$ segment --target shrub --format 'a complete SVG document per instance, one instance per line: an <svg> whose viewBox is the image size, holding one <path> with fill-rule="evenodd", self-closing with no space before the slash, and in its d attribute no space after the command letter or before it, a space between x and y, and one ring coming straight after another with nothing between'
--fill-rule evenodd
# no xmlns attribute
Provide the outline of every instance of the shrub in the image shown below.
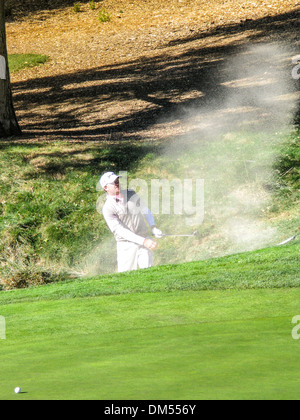
<svg viewBox="0 0 300 420"><path fill-rule="evenodd" d="M75 13L79 13L81 10L81 4L80 2L76 2L75 4L74 2L73 9Z"/></svg>
<svg viewBox="0 0 300 420"><path fill-rule="evenodd" d="M4 290L9 290L25 288L43 285L59 281L65 280L70 277L66 276L68 275L60 274L61 275L51 273L46 271L35 271L29 268L18 271L14 273L9 277L1 279L1 285Z"/></svg>
<svg viewBox="0 0 300 420"><path fill-rule="evenodd" d="M102 22L109 22L111 20L111 16L106 10L102 9L101 9L99 13L99 21Z"/></svg>
<svg viewBox="0 0 300 420"><path fill-rule="evenodd" d="M96 4L94 0L93 0L89 2L89 6L91 10L95 10L96 6Z"/></svg>

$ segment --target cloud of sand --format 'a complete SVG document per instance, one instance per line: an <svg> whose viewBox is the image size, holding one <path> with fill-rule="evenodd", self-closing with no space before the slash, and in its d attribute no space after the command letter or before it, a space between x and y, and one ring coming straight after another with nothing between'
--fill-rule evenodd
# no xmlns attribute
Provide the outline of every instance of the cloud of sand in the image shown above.
<svg viewBox="0 0 300 420"><path fill-rule="evenodd" d="M180 108L180 118L185 132L168 142L157 162L153 162L152 166L157 168L156 174L161 170L161 178L178 179L184 184L184 179L204 180L204 219L202 225L192 226L200 231L200 238L171 240L164 239L156 256L156 264L181 262L202 259L262 248L271 245L276 239L277 229L269 224L264 216L271 202L271 187L273 176L273 166L280 146L287 133L291 130L292 122L298 99L295 95L293 82L289 66L293 55L286 46L275 44L250 46L235 56L228 57L213 87L214 75L211 75L211 85L214 90L213 98L205 101L196 107ZM114 271L115 249L114 240L111 236L98 246L84 264L86 272L93 274ZM160 226L165 232L182 233L190 231L193 223L187 223L186 217L162 215L155 216ZM199 96L203 96L200 85ZM149 187L145 193L150 194ZM178 110L174 120L178 118Z"/></svg>

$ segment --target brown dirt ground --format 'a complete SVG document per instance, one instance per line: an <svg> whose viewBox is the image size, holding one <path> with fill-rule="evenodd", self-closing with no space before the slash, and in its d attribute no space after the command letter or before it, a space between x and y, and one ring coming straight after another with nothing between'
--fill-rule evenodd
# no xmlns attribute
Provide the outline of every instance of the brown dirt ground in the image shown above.
<svg viewBox="0 0 300 420"><path fill-rule="evenodd" d="M274 41L288 43L295 52L299 53L298 27L300 3L294 0L167 0L104 0L96 3L96 10L91 10L88 3L84 2L81 13L74 13L72 6L61 7L61 1L55 0L50 4L58 5L56 9L48 10L42 8L43 1L30 0L33 11L27 8L24 0L20 4L15 0L13 4L18 13L13 13L14 18L7 22L7 37L9 53L38 53L48 55L51 61L42 66L21 71L12 75L13 90L17 115L26 141L60 139L82 141L109 140L125 138L140 140L167 138L184 130L180 121L167 124L168 116L175 113L179 106L196 106L207 91L217 89L217 84L212 82L212 74L219 74L218 70L226 58L249 44ZM98 11L105 8L111 15L111 22L99 23Z"/></svg>

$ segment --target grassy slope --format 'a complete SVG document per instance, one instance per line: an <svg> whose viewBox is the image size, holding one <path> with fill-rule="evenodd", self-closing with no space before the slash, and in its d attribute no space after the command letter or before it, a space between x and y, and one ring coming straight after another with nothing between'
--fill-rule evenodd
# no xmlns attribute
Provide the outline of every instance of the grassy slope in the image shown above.
<svg viewBox="0 0 300 420"><path fill-rule="evenodd" d="M300 288L287 286L298 286L297 261L299 241L291 245L199 263L193 263L182 266L154 268L146 271L45 286L24 290L5 292L0 294L1 314L6 317L7 339L0 342L3 380L0 386L0 399L240 399L297 399L299 384L298 374L299 362L295 356L299 349L299 342L291 338L292 319L299 311ZM214 290L201 290L209 279L226 278L227 283L213 283ZM15 386L22 386L24 393L16 396L12 393ZM259 278L259 272L265 280L264 286ZM251 289L239 290L246 287L245 279ZM277 286L279 289L261 287ZM226 286L234 288L225 291Z"/></svg>
<svg viewBox="0 0 300 420"><path fill-rule="evenodd" d="M266 288L300 287L299 268L299 255L300 243L298 239L289 245L240 254L204 261L175 265L155 267L151 269L139 271L138 275L134 272L114 274L91 278L84 278L80 280L71 280L23 290L14 290L0 294L0 305L30 301L78 298L113 295L137 293L144 293L195 290L213 290Z"/></svg>
<svg viewBox="0 0 300 420"><path fill-rule="evenodd" d="M15 278L18 286L18 274L22 275L21 279L32 276L35 271L61 271L74 269L82 270L86 256L95 252L100 245L99 255L95 255L94 266L102 257L104 269L108 272L114 272L115 256L109 251L116 246L113 242L101 247L104 239L111 236L102 218L96 211L97 192L95 188L99 175L108 165L117 171L121 168L128 169L130 178L143 178L150 164L154 174L148 175L158 179L161 161L157 156L159 149L145 144L134 145L129 142L117 143L109 146L94 142L68 144L65 142L21 144L13 142L9 144L0 142L0 160L2 168L0 191L0 230L1 234L0 243L0 277ZM293 149L284 149L282 162L278 161L278 173L285 176L279 178L277 191L275 180L273 186L276 193L272 212L264 215L269 224L279 225L278 242L295 233L299 225L299 193L297 163L299 156L299 134L292 138ZM196 240L163 240L156 258L156 264L183 262L188 255L193 261L228 254L231 246L218 237L220 227L211 215L206 215L205 224L198 227L202 237ZM158 225L165 231L171 231L174 220L178 230L184 231L183 221L162 215L156 217ZM128 168L128 161L134 161L136 166L141 165L142 169L138 172L135 166ZM170 173L176 178L178 174L170 169ZM294 167L294 171L289 170Z"/></svg>

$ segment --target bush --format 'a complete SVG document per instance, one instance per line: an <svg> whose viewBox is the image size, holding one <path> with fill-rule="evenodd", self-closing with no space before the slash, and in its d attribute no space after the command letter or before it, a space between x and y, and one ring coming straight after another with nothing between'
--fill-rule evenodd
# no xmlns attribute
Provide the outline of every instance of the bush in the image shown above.
<svg viewBox="0 0 300 420"><path fill-rule="evenodd" d="M80 2L76 2L75 4L74 2L73 9L75 13L79 13L81 10L81 4Z"/></svg>
<svg viewBox="0 0 300 420"><path fill-rule="evenodd" d="M99 21L102 22L109 22L111 20L111 16L106 10L102 9L101 9L99 13Z"/></svg>
<svg viewBox="0 0 300 420"><path fill-rule="evenodd" d="M283 147L277 161L275 165L275 169L278 175L278 180L279 190L290 193L288 194L292 196L299 196L300 182L300 170L299 166L300 158L300 149L299 145L300 135L299 133L295 133L286 143Z"/></svg>
<svg viewBox="0 0 300 420"><path fill-rule="evenodd" d="M2 289L7 290L20 289L30 287L43 285L67 279L67 276L60 275L56 275L52 273L44 271L34 271L30 269L25 269L27 270L17 272L7 278L3 278L1 281Z"/></svg>
<svg viewBox="0 0 300 420"><path fill-rule="evenodd" d="M95 10L96 6L96 4L94 0L93 0L89 2L89 6L91 10Z"/></svg>

